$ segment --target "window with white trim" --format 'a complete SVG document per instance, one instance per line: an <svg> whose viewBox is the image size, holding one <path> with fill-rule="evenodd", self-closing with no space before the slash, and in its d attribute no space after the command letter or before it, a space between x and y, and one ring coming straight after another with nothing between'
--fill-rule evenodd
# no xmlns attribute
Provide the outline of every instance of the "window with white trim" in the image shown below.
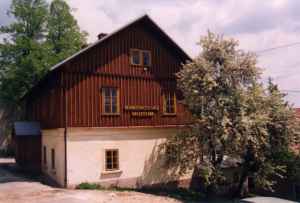
<svg viewBox="0 0 300 203"><path fill-rule="evenodd" d="M102 95L103 109L103 113L106 114L119 114L119 93L118 88L112 87L103 87L102 90Z"/></svg>
<svg viewBox="0 0 300 203"><path fill-rule="evenodd" d="M130 51L130 61L131 65L143 66L147 66L147 67L151 66L151 52L148 50L132 49Z"/></svg>
<svg viewBox="0 0 300 203"><path fill-rule="evenodd" d="M163 96L163 100L164 114L169 115L175 115L176 113L176 96L174 92L164 92Z"/></svg>
<svg viewBox="0 0 300 203"><path fill-rule="evenodd" d="M105 171L114 171L119 170L119 150L117 149L106 149L105 152Z"/></svg>

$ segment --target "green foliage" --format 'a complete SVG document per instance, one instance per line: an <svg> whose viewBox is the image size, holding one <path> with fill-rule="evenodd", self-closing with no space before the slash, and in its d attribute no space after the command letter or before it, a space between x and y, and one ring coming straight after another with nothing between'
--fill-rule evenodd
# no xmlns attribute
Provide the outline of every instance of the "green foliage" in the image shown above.
<svg viewBox="0 0 300 203"><path fill-rule="evenodd" d="M0 45L0 99L2 103L6 103L12 105L19 105L20 100L48 71L51 66L79 50L85 42L85 33L82 33L72 15L69 6L62 0L54 0L49 7L45 0L13 0L8 14L15 18L14 22L7 26L0 27L0 36L4 38Z"/></svg>
<svg viewBox="0 0 300 203"><path fill-rule="evenodd" d="M0 158L5 158L3 157L7 158L10 157L8 158L13 158L15 156L15 152L13 148L11 147L6 147L8 148L4 148L0 149Z"/></svg>
<svg viewBox="0 0 300 203"><path fill-rule="evenodd" d="M289 151L283 151L276 153L273 158L275 163L276 163L279 165L284 165L286 168L285 172L285 176L289 182L290 181L292 183L299 183L300 181L300 157L299 153L298 155L293 152Z"/></svg>
<svg viewBox="0 0 300 203"><path fill-rule="evenodd" d="M209 32L207 36L203 37L200 42L203 51L196 59L184 65L182 69L178 74L178 86L184 96L184 103L191 113L193 118L191 125L187 126L185 130L167 141L164 146L168 156L168 163L180 165L180 172L184 173L194 168L206 168L202 174L208 185L224 184L226 178L223 173L222 164L225 156L241 160L239 189L243 186L248 176L254 176L264 188L270 189L273 184L272 177L277 176L282 176L285 167L274 163L272 158L275 152L289 149L289 145L299 138L298 122L291 106L284 100L284 96L270 80L267 88L258 82L261 70L257 65L256 55L238 49L238 42L232 39L227 39Z"/></svg>
<svg viewBox="0 0 300 203"><path fill-rule="evenodd" d="M104 188L98 184L94 183L89 183L85 182L83 183L82 183L77 186L76 185L76 189L81 189L96 190L101 190Z"/></svg>
<svg viewBox="0 0 300 203"><path fill-rule="evenodd" d="M182 200L190 201L194 201L205 198L205 195L199 192L182 188L166 189L168 188L139 188L137 189L131 188L111 187L105 188L100 185L101 184L84 182L75 187L77 188L75 189L97 190L104 190L120 192L126 192L131 191L143 193L156 195L165 196Z"/></svg>
<svg viewBox="0 0 300 203"><path fill-rule="evenodd" d="M52 56L50 63L52 65L66 58L81 49L84 44L85 46L86 40L86 32L81 32L76 20L71 14L71 10L67 3L63 0L55 0L51 2L49 14L48 21L47 29L48 27L47 43L49 47L50 51L50 56Z"/></svg>
<svg viewBox="0 0 300 203"><path fill-rule="evenodd" d="M1 27L0 32L5 37L3 41L0 45L0 96L1 100L7 103L17 103L20 98L43 76L46 72L45 65L45 48L43 47L42 40L44 38L47 14L47 3L43 0L28 1L22 0L14 0L12 3L11 8L9 13L17 20L10 25Z"/></svg>

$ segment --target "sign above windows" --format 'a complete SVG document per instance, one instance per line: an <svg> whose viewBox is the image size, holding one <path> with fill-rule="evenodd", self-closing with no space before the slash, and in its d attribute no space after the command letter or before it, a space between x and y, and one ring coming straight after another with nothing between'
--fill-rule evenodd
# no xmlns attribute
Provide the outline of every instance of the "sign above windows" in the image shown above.
<svg viewBox="0 0 300 203"><path fill-rule="evenodd" d="M154 115L158 110L159 112L159 106L148 106L132 105L126 105L124 109L131 112L131 116L136 117L150 117L154 116Z"/></svg>
<svg viewBox="0 0 300 203"><path fill-rule="evenodd" d="M157 111L159 110L159 106L149 106L133 105L126 105L125 108L125 110L136 111Z"/></svg>

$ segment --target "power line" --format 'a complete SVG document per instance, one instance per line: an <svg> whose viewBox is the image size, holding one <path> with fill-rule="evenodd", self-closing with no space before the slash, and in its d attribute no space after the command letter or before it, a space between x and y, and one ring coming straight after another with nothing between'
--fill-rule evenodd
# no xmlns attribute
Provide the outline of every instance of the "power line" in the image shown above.
<svg viewBox="0 0 300 203"><path fill-rule="evenodd" d="M271 51L278 49L286 48L294 46L299 46L300 44L300 42L293 42L295 43L290 43L278 46L265 49L256 51L255 52L260 55L260 54Z"/></svg>
<svg viewBox="0 0 300 203"><path fill-rule="evenodd" d="M283 92L287 92L296 93L300 93L300 90L280 90Z"/></svg>

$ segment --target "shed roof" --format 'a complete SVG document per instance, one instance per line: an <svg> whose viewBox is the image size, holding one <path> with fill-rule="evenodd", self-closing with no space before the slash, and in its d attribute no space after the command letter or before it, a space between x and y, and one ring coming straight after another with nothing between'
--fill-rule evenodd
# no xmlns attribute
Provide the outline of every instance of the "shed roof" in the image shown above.
<svg viewBox="0 0 300 203"><path fill-rule="evenodd" d="M14 132L16 136L39 136L41 135L41 131L39 122L33 122L19 121L14 123Z"/></svg>

